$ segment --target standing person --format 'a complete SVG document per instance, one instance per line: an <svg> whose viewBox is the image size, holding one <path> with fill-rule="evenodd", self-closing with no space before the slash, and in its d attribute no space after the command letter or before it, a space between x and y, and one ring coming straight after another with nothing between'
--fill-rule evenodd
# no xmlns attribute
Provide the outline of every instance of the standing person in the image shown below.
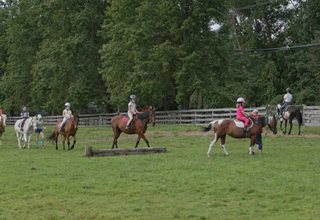
<svg viewBox="0 0 320 220"><path fill-rule="evenodd" d="M263 147L262 140L262 127L261 130L257 133L256 138L256 143L258 146L259 152L262 153L262 145ZM258 109L254 109L251 114L252 117L256 120L258 120L259 114L259 113Z"/></svg>
<svg viewBox="0 0 320 220"><path fill-rule="evenodd" d="M131 123L134 117L138 112L136 108L136 96L132 94L131 96L130 94L130 102L128 104L128 115L129 119L126 126L126 130L128 130Z"/></svg>
<svg viewBox="0 0 320 220"><path fill-rule="evenodd" d="M281 113L280 111L281 115L280 113L281 116L284 109L285 110L286 107L292 104L293 98L293 96L290 88L287 88L286 91L287 92L284 96L283 99L283 103L280 109Z"/></svg>
<svg viewBox="0 0 320 220"><path fill-rule="evenodd" d="M59 132L61 132L61 130L64 126L64 125L68 119L70 119L72 116L71 106L69 102L66 102L65 105L65 109L63 111L62 116L63 114L63 119L60 125Z"/></svg>
<svg viewBox="0 0 320 220"><path fill-rule="evenodd" d="M39 142L39 135L41 135L41 146L43 149L44 145L44 130L43 132L44 128L44 124L41 114L38 114L37 117L38 121L37 119L36 139L36 145L38 148Z"/></svg>
<svg viewBox="0 0 320 220"><path fill-rule="evenodd" d="M247 115L244 111L244 102L245 102L244 98L241 97L237 99L237 103L236 118L237 119L244 122L244 131L246 132L248 131L249 119L248 120Z"/></svg>
<svg viewBox="0 0 320 220"><path fill-rule="evenodd" d="M29 117L29 113L26 106L23 106L22 110L20 114L20 116L23 120L20 126L21 131L23 131L23 129L25 122Z"/></svg>

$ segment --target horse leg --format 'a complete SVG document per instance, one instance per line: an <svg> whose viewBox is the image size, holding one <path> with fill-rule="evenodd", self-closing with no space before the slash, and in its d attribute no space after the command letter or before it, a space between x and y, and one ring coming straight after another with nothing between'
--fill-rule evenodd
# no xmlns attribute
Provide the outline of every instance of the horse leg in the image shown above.
<svg viewBox="0 0 320 220"><path fill-rule="evenodd" d="M56 131L55 136L56 151L57 149L58 151L58 133Z"/></svg>
<svg viewBox="0 0 320 220"><path fill-rule="evenodd" d="M73 143L71 147L71 150L75 148L74 147L76 142L76 136L75 137L74 135L73 140L74 138Z"/></svg>
<svg viewBox="0 0 320 220"><path fill-rule="evenodd" d="M283 120L281 120L280 123L280 130L283 132L282 126Z"/></svg>
<svg viewBox="0 0 320 220"><path fill-rule="evenodd" d="M145 136L144 133L137 134L141 137L139 138L141 138L145 141L148 147L150 148L149 142ZM137 142L135 148L137 148L139 143L140 142Z"/></svg>
<svg viewBox="0 0 320 220"><path fill-rule="evenodd" d="M63 150L65 150L65 146L66 136L63 136L63 142L62 140L63 146Z"/></svg>
<svg viewBox="0 0 320 220"><path fill-rule="evenodd" d="M286 134L287 126L287 120L285 120L285 129L283 133L284 134Z"/></svg>
<svg viewBox="0 0 320 220"><path fill-rule="evenodd" d="M253 148L255 144L256 140L255 142L256 138L256 135L252 135L254 136L251 136L249 150L249 155L254 155L255 153Z"/></svg>
<svg viewBox="0 0 320 220"><path fill-rule="evenodd" d="M114 135L113 140L112 149L114 149L114 147L118 148L118 144L117 146L118 141L117 141L121 133L121 131L117 129L112 130L114 131Z"/></svg>
<svg viewBox="0 0 320 220"><path fill-rule="evenodd" d="M17 131L16 134L18 142L18 146L21 150L21 144L20 135Z"/></svg>
<svg viewBox="0 0 320 220"><path fill-rule="evenodd" d="M24 132L23 137L24 143L23 148L25 148L27 143L27 136Z"/></svg>
<svg viewBox="0 0 320 220"><path fill-rule="evenodd" d="M67 142L68 146L68 150L70 150L70 136L68 135L66 135Z"/></svg>
<svg viewBox="0 0 320 220"><path fill-rule="evenodd" d="M217 133L214 133L214 135L212 141L210 142L207 154L208 157L211 157L211 152L215 143L217 142L218 138L217 137Z"/></svg>
<svg viewBox="0 0 320 220"><path fill-rule="evenodd" d="M224 152L226 156L228 156L228 152L225 146L226 135L223 135L221 138L221 147Z"/></svg>
<svg viewBox="0 0 320 220"><path fill-rule="evenodd" d="M136 149L139 144L141 137L138 135L135 147Z"/></svg>
<svg viewBox="0 0 320 220"><path fill-rule="evenodd" d="M292 127L292 120L294 120L290 118L289 121L290 128L289 129L288 135L292 134L291 133Z"/></svg>
<svg viewBox="0 0 320 220"><path fill-rule="evenodd" d="M28 134L30 135L27 137L27 143L29 149L30 147L30 142L32 134Z"/></svg>

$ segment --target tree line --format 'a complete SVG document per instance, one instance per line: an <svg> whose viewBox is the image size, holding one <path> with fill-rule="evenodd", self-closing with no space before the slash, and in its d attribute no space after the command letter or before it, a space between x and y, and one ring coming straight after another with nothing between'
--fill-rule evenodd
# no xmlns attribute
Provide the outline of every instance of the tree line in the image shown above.
<svg viewBox="0 0 320 220"><path fill-rule="evenodd" d="M137 94L139 105L149 104L163 110L178 109L222 107L234 106L237 96L246 97L247 105L254 106L273 104L280 102L287 86L292 88L296 104L320 105L319 91L320 87L320 51L317 45L320 41L320 2L316 0L263 0L227 0L223 1L201 0L59 0L52 1L29 0L0 0L0 105L11 114L16 114L24 104L33 112L44 110L52 114L60 113L65 101L71 102L73 109L86 113L92 105L100 111L125 111L130 94Z"/></svg>

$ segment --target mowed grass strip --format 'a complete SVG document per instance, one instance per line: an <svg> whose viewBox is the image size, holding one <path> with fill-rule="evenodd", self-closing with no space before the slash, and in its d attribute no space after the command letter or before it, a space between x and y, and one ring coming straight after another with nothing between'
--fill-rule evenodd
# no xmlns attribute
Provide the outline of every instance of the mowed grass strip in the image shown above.
<svg viewBox="0 0 320 220"><path fill-rule="evenodd" d="M303 127L303 135L299 137L294 133L292 137L282 135L274 136L269 133L264 139L264 151L262 155L249 156L247 153L249 140L237 140L228 137L226 146L230 154L228 157L224 155L218 144L214 148L212 157L208 159L206 154L211 135L201 132L198 126L157 125L148 129L147 136L152 146L162 146L167 147L168 153L147 155L83 158L84 146L89 145L95 148L110 148L112 143L112 133L110 127L90 128L79 128L75 150L63 152L61 142L57 152L53 144L46 142L46 149L35 148L33 134L32 149L18 150L13 128L9 127L3 137L4 144L0 147L1 156L0 165L0 219L315 219L320 216L319 159L320 127ZM134 147L136 136L122 135L119 140L119 148ZM147 147L142 140L139 147ZM51 127L45 132L49 135Z"/></svg>

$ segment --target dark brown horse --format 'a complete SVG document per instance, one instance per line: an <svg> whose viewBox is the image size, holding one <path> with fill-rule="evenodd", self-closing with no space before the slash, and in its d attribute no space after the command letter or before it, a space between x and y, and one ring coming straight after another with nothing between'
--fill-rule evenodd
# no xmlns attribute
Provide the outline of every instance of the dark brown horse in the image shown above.
<svg viewBox="0 0 320 220"><path fill-rule="evenodd" d="M257 118L250 117L252 122L252 126L248 132L244 132L244 128L236 126L236 121L231 119L225 119L212 121L207 128L204 128L204 131L208 131L213 130L213 139L210 143L209 148L207 154L210 158L213 146L218 140L220 137L221 141L221 147L226 155L229 155L225 147L226 135L228 135L234 138L242 139L243 138L250 138L249 155L255 154L253 148L256 142L256 135L262 132L262 128L267 125L272 131L275 135L277 132L277 122L275 116L260 116Z"/></svg>
<svg viewBox="0 0 320 220"><path fill-rule="evenodd" d="M0 117L0 145L2 145L2 138L1 140L2 135L5 131L6 122L7 116L5 114L1 114L3 115Z"/></svg>
<svg viewBox="0 0 320 220"><path fill-rule="evenodd" d="M286 135L287 127L287 123L289 120L290 127L288 133L289 136L291 134L292 126L293 125L292 122L294 118L296 118L298 122L298 135L300 135L300 129L302 124L303 118L302 114L300 110L297 106L293 105L291 105L287 106L281 113L281 106L279 103L277 106L277 111L278 115L280 118L280 128L284 135L285 133ZM283 119L285 122L285 127L284 131L283 131L282 127Z"/></svg>
<svg viewBox="0 0 320 220"><path fill-rule="evenodd" d="M146 132L148 123L151 122L154 127L155 123L155 120L156 116L155 112L155 108L151 107L144 107L141 111L132 122L130 127L127 131L126 126L128 119L128 117L124 115L117 115L111 118L111 124L113 132L113 143L112 148L116 147L117 148L118 148L117 141L121 133L123 132L127 134L138 134L138 137L136 143L135 148L137 148L141 138L145 141L148 147L150 147L149 142L145 136L144 133Z"/></svg>
<svg viewBox="0 0 320 220"><path fill-rule="evenodd" d="M58 137L60 133L63 137L63 142L62 140L63 146L64 151L65 149L65 140L67 139L68 146L68 150L73 150L76 142L76 133L78 128L79 118L79 114L75 114L73 117L66 121L63 129L59 132L60 125L62 121L60 120L56 123L54 131L48 138L49 140L54 141L55 141L56 146L56 150L58 150ZM73 143L70 149L70 137L73 137Z"/></svg>

